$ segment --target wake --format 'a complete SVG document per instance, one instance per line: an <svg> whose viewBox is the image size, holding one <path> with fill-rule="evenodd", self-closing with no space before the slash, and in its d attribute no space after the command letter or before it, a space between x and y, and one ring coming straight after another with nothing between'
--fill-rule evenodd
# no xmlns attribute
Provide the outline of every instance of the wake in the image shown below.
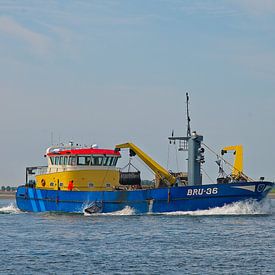
<svg viewBox="0 0 275 275"><path fill-rule="evenodd" d="M258 202L254 200L246 200L248 201L237 202L221 207L212 208L207 210L187 211L181 211L171 212L161 213L159 214L170 215L178 215L201 216L220 216L229 215L227 216L233 215L231 216L238 215L268 215L272 214L272 208L271 201L268 199L265 200L260 202Z"/></svg>
<svg viewBox="0 0 275 275"><path fill-rule="evenodd" d="M212 208L207 210L187 211L180 211L160 213L145 213L145 215L159 215L182 216L218 216L251 215L270 215L275 213L275 212L272 212L272 207L271 200L268 198L260 202L254 200L250 200L239 202L234 203L220 207ZM128 216L137 215L135 209L129 206L127 206L121 210L113 212L107 213L95 213L91 214L84 212L84 216ZM19 214L24 212L20 211L14 203L10 203L9 205L0 207L0 214Z"/></svg>
<svg viewBox="0 0 275 275"><path fill-rule="evenodd" d="M135 211L134 208L132 208L128 206L127 206L121 210L113 212L105 213L93 213L91 214L84 212L84 216L128 216L135 215Z"/></svg>
<svg viewBox="0 0 275 275"><path fill-rule="evenodd" d="M84 216L121 216L144 215L159 215L182 216L222 216L255 215L269 215L273 214L272 211L271 199L265 199L264 201L258 202L254 200L250 200L239 202L234 203L220 207L212 208L207 210L187 211L181 211L158 213L152 213L138 214L133 207L126 206L123 210L107 213L93 213L91 214L84 212Z"/></svg>
<svg viewBox="0 0 275 275"><path fill-rule="evenodd" d="M0 214L17 214L22 213L16 206L16 205L12 203L7 206L0 207Z"/></svg>

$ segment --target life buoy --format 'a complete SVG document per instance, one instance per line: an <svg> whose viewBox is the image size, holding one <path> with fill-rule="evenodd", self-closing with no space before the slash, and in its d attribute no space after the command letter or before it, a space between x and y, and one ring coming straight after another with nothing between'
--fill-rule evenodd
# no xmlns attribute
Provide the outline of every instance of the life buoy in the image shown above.
<svg viewBox="0 0 275 275"><path fill-rule="evenodd" d="M41 180L41 184L44 188L46 184L46 183L44 179Z"/></svg>

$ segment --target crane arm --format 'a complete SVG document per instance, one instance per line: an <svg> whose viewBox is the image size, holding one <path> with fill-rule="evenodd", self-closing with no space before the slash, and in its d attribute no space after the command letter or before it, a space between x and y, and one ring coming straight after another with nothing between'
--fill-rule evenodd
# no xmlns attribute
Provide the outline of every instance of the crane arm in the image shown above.
<svg viewBox="0 0 275 275"><path fill-rule="evenodd" d="M232 176L236 178L241 177L239 176L243 175L243 146L241 145L238 145L234 146L229 146L225 147L222 149L222 153L226 153L228 151L234 151L235 157L234 164L232 172Z"/></svg>
<svg viewBox="0 0 275 275"><path fill-rule="evenodd" d="M166 180L171 184L173 185L176 181L176 178L172 175L168 171L155 161L148 155L144 152L138 147L132 143L126 143L117 145L116 146L115 148L119 149L123 149L128 148L132 150L154 173L160 176Z"/></svg>

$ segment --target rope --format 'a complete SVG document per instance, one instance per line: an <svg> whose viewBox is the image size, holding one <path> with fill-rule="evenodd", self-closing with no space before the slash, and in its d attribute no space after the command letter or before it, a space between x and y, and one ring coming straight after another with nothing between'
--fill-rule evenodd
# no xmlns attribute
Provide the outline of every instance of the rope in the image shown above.
<svg viewBox="0 0 275 275"><path fill-rule="evenodd" d="M127 166L128 168L128 172L130 172L130 167L132 166L135 170L139 171L140 170L136 168L131 162L132 162L132 158L130 156L129 161L125 166L120 169L120 170L124 170Z"/></svg>
<svg viewBox="0 0 275 275"><path fill-rule="evenodd" d="M203 145L218 158L219 158L226 164L230 166L230 167L235 169L243 176L249 181L254 181L253 179L249 177L241 171L235 168L232 164L227 161L221 156L218 154L212 149L204 143L202 142Z"/></svg>
<svg viewBox="0 0 275 275"><path fill-rule="evenodd" d="M176 145L173 147L175 147L176 155L176 159L177 171L179 171L178 157L178 153Z"/></svg>
<svg viewBox="0 0 275 275"><path fill-rule="evenodd" d="M106 172L105 171L104 176L102 180L102 184L104 184L106 181L106 179L110 170L111 167L107 167Z"/></svg>
<svg viewBox="0 0 275 275"><path fill-rule="evenodd" d="M201 169L212 183L215 184L214 180L207 174L205 170L201 167Z"/></svg>
<svg viewBox="0 0 275 275"><path fill-rule="evenodd" d="M167 165L166 166L167 170L169 170L169 166L170 154L170 145L168 142L168 150L167 161Z"/></svg>

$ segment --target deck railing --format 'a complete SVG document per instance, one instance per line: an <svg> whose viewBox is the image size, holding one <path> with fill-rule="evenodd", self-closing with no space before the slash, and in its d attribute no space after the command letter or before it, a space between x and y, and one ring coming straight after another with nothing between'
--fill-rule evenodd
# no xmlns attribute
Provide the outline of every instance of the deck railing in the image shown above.
<svg viewBox="0 0 275 275"><path fill-rule="evenodd" d="M34 177L37 175L43 174L47 173L47 168L49 167L45 166L38 166L34 167L27 167L26 170L26 184L32 183L31 184L35 183L35 181Z"/></svg>

